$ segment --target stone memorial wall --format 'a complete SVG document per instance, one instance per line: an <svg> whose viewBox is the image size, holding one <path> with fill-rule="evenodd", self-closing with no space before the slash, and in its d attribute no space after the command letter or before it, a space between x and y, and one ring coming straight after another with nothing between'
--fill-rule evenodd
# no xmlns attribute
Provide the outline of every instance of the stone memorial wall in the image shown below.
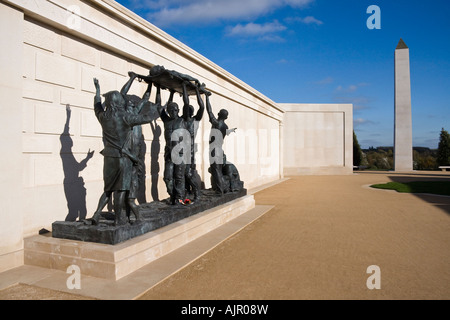
<svg viewBox="0 0 450 320"><path fill-rule="evenodd" d="M128 79L128 71L146 75L152 66L158 65L194 76L207 85L207 89L212 92L211 101L213 111L216 115L222 107L230 112L228 126L239 129L226 139L224 148L229 160L236 165L248 189L279 179L282 173L279 157L279 137L283 111L278 105L209 60L112 0L78 1L72 0L38 1L8 0L0 2L1 38L2 51L1 61L1 89L3 101L0 133L8 155L2 158L2 201L8 203L2 214L0 254L0 271L23 264L23 238L37 234L40 229L51 230L52 222L66 219L69 215L92 216L103 188L102 172L103 158L99 152L103 149L102 130L93 111L95 89L92 78L99 78L103 92L120 89ZM139 201L150 202L168 197L162 177L164 166L163 122L159 119L150 125L143 125L146 149L146 187ZM208 148L210 127L207 116L203 118L197 136L197 168L206 188L210 187ZM134 84L129 94L141 96L146 89L146 84ZM167 101L169 92L163 91L163 101ZM182 105L181 97L176 94L175 101ZM154 101L156 89L149 100Z"/></svg>
<svg viewBox="0 0 450 320"><path fill-rule="evenodd" d="M22 265L24 261L24 239L50 229L53 222L75 217L82 218L92 216L103 188L102 129L94 114L94 77L100 81L102 93L120 89L128 79L128 71L146 75L153 66L158 65L196 77L211 93L211 105L215 115L223 108L229 111L228 126L238 130L225 138L224 149L228 160L235 164L247 189L257 188L284 177L286 167L291 174L315 173L319 163L323 173L349 173L352 146L348 139L352 132L351 105L330 114L327 105L309 105L311 114L299 114L290 119L285 114L285 107L290 112L289 106L276 103L214 63L127 9L112 0L0 0L0 91L2 99L0 122L0 136L2 143L0 198L2 202L0 233L0 272ZM164 161L164 126L159 118L150 124L142 125L145 144L145 188L137 199L140 204L165 199L167 195L163 179ZM210 185L208 145L211 126L206 115L201 122L196 139L197 151L196 157L197 169L207 189ZM146 83L133 84L129 94L141 97L146 89ZM324 156L327 147L333 149L331 159ZM170 92L163 90L161 99L166 102ZM177 94L174 100L182 106L182 98ZM155 101L155 89L149 101ZM299 115L299 122L291 122ZM294 137L302 137L303 144Z"/></svg>

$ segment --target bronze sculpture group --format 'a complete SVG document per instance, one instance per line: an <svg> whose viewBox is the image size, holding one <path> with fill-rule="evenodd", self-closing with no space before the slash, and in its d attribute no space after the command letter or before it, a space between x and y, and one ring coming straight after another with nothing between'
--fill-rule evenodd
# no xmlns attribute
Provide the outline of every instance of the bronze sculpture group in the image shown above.
<svg viewBox="0 0 450 320"><path fill-rule="evenodd" d="M244 189L235 165L227 162L222 147L224 137L237 129L230 130L225 122L229 113L224 109L220 110L217 119L213 114L209 98L211 94L198 80L188 75L165 69L162 65L151 68L148 76L139 75L129 71L129 79L120 91L111 91L103 94L104 102L102 103L99 80L94 79L96 94L94 100L94 112L102 128L104 148L101 153L104 157L103 175L104 191L99 200L98 206L92 218L84 220L85 224L98 225L103 208L113 199L114 225L122 225L131 221L131 212L138 223L143 219L135 202L140 181L139 176L142 172L142 164L139 155L141 148L142 124L150 123L160 117L164 124L165 147L164 152L164 180L169 197L167 205L186 206L201 200L201 179L196 169L195 158L195 139L198 127L204 113L205 105L201 95L205 96L207 114L212 125L210 144L210 168L212 189L221 194ZM147 82L147 89L140 101L134 101L126 95L135 79ZM183 96L182 116L179 115L180 107L173 100L174 94L178 92ZM170 90L170 98L164 106L161 102L161 92L164 88ZM189 95L195 95L199 107L197 113L189 100ZM151 91L153 86L157 89L155 103L149 101ZM187 194L193 195L187 198Z"/></svg>

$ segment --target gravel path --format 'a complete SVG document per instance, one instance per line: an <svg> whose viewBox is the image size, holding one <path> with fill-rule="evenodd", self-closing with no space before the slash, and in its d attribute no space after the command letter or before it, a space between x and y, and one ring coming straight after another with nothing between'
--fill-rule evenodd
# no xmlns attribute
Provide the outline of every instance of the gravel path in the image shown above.
<svg viewBox="0 0 450 320"><path fill-rule="evenodd" d="M285 182L255 194L256 203L276 205L271 211L245 229L170 278L148 291L140 299L282 299L286 300L309 299L450 299L450 197L406 194L369 188L370 184L398 181L441 179L450 179L450 175L436 174L432 176L417 173L411 176L388 173L360 173L348 176L308 176L294 177ZM366 283L371 274L367 273L368 266L379 265L381 290L369 290Z"/></svg>

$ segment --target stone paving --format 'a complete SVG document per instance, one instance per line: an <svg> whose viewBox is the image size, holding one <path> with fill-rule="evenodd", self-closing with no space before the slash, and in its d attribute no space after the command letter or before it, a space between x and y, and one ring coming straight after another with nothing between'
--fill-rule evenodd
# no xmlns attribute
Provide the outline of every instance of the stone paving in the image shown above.
<svg viewBox="0 0 450 320"><path fill-rule="evenodd" d="M450 197L421 194L406 194L370 188L371 184L395 181L401 182L406 181L450 179L450 172L423 172L405 173L361 171L348 176L305 176L291 177L280 183L255 193L256 205L271 208L255 220L194 259L139 296L131 297L145 300L248 299L302 300L310 299L450 299ZM29 272L28 265L0 274L0 299L82 299L96 297L92 287L89 295L79 291L63 292L46 287ZM373 274L368 272L368 267L379 266L379 289L370 290L367 285ZM127 291L125 281L106 285L106 287ZM31 271L49 273L53 271L38 268ZM58 278L65 279L69 275L62 273ZM127 296L118 294L115 298L120 299ZM143 269L140 276L146 276Z"/></svg>

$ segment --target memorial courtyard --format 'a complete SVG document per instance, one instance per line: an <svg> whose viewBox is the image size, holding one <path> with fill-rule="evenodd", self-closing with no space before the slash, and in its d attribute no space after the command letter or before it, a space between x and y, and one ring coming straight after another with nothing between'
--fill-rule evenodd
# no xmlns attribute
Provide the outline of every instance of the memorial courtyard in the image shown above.
<svg viewBox="0 0 450 320"><path fill-rule="evenodd" d="M392 182L427 181L450 181L450 172L415 171L410 173L367 171L355 171L352 175L330 176L304 176L288 177L271 185L249 191L255 195L256 208L225 225L117 281L81 276L81 288L71 290L67 288L68 273L26 265L0 274L0 299L28 300L47 299L67 300L90 299L193 300L330 300L377 300L381 299L446 300L450 298L450 257L448 253L450 245L450 197L425 194L402 193L371 188L373 184ZM379 288L368 288L375 282ZM373 266L379 267L374 274Z"/></svg>
<svg viewBox="0 0 450 320"><path fill-rule="evenodd" d="M0 89L3 105L0 129L5 156L1 158L2 223L0 227L0 300L143 300L149 316L161 311L170 319L186 315L236 317L269 310L268 317L279 318L287 303L280 309L274 301L295 301L287 314L308 314L296 302L300 300L448 300L450 296L450 170L449 141L448 126L448 44L442 41L448 28L448 3L442 0L433 6L411 3L345 4L315 0L276 0L243 2L238 0L146 1L124 0L0 0L0 43L4 49L0 55ZM357 157L361 147L368 152L365 160ZM119 308L95 308L102 313Z"/></svg>

